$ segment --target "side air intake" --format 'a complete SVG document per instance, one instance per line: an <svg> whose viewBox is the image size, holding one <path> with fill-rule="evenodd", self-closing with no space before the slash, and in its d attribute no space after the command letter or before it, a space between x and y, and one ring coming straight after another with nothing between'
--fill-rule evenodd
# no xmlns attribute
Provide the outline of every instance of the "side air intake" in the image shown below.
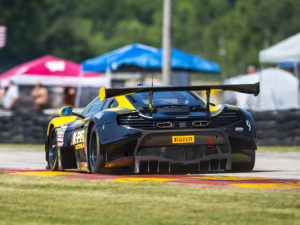
<svg viewBox="0 0 300 225"><path fill-rule="evenodd" d="M171 122L161 121L159 122L155 122L155 126L162 129L173 128L173 123Z"/></svg>

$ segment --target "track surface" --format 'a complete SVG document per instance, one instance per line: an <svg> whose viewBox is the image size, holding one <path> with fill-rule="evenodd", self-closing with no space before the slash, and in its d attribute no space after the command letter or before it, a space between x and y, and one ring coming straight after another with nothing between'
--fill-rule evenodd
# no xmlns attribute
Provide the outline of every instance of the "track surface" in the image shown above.
<svg viewBox="0 0 300 225"><path fill-rule="evenodd" d="M46 165L44 157L44 152L31 150L0 149L0 167L3 172L12 174L23 175L46 176L60 176L77 179L100 180L109 180L121 182L167 182L188 183L214 185L229 186L252 188L261 188L300 189L300 153L258 153L255 167L253 172L249 173L226 173L222 172L218 173L185 175L98 175L73 172L52 172L44 169Z"/></svg>

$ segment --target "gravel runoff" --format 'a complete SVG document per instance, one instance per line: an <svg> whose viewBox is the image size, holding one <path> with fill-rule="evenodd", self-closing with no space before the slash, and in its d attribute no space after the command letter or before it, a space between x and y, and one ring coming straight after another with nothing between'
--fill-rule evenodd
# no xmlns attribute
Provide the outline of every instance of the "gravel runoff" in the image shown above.
<svg viewBox="0 0 300 225"><path fill-rule="evenodd" d="M223 172L204 174L200 175L221 176L228 176L251 177L269 178L296 179L300 179L300 153L261 153L257 152L256 163L254 170L252 172L244 173L235 173ZM45 158L45 154L43 150L17 149L10 149L0 148L0 168L5 169L30 169L34 170L45 169L46 165Z"/></svg>

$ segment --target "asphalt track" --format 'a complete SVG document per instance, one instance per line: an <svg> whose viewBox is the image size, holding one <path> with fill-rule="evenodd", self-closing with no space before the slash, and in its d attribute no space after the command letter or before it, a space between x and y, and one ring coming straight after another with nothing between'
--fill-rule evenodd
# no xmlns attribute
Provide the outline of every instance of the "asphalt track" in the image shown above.
<svg viewBox="0 0 300 225"><path fill-rule="evenodd" d="M166 182L187 183L213 185L224 186L230 186L246 188L283 189L295 189L300 190L300 153L257 153L256 165L253 171L249 173L227 173L221 172L205 174L179 175L99 175L74 172L54 172L45 170L46 164L44 158L44 152L39 150L11 149L0 149L0 170L6 173L18 175L45 176L57 176L66 177L74 179L101 180L105 180L121 182Z"/></svg>

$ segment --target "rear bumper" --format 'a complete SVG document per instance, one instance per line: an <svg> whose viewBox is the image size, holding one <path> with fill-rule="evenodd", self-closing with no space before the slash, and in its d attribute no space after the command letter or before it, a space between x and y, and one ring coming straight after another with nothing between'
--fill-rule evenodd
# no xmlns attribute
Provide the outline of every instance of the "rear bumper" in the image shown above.
<svg viewBox="0 0 300 225"><path fill-rule="evenodd" d="M106 149L106 167L116 167L133 166L135 173L146 172L171 172L175 171L180 167L195 171L230 170L231 168L231 147L226 133L219 130L203 130L199 131L191 130L160 130L158 131L142 131L142 135L138 137L133 137L117 143L110 144ZM194 143L173 143L172 138L175 136L194 136Z"/></svg>

